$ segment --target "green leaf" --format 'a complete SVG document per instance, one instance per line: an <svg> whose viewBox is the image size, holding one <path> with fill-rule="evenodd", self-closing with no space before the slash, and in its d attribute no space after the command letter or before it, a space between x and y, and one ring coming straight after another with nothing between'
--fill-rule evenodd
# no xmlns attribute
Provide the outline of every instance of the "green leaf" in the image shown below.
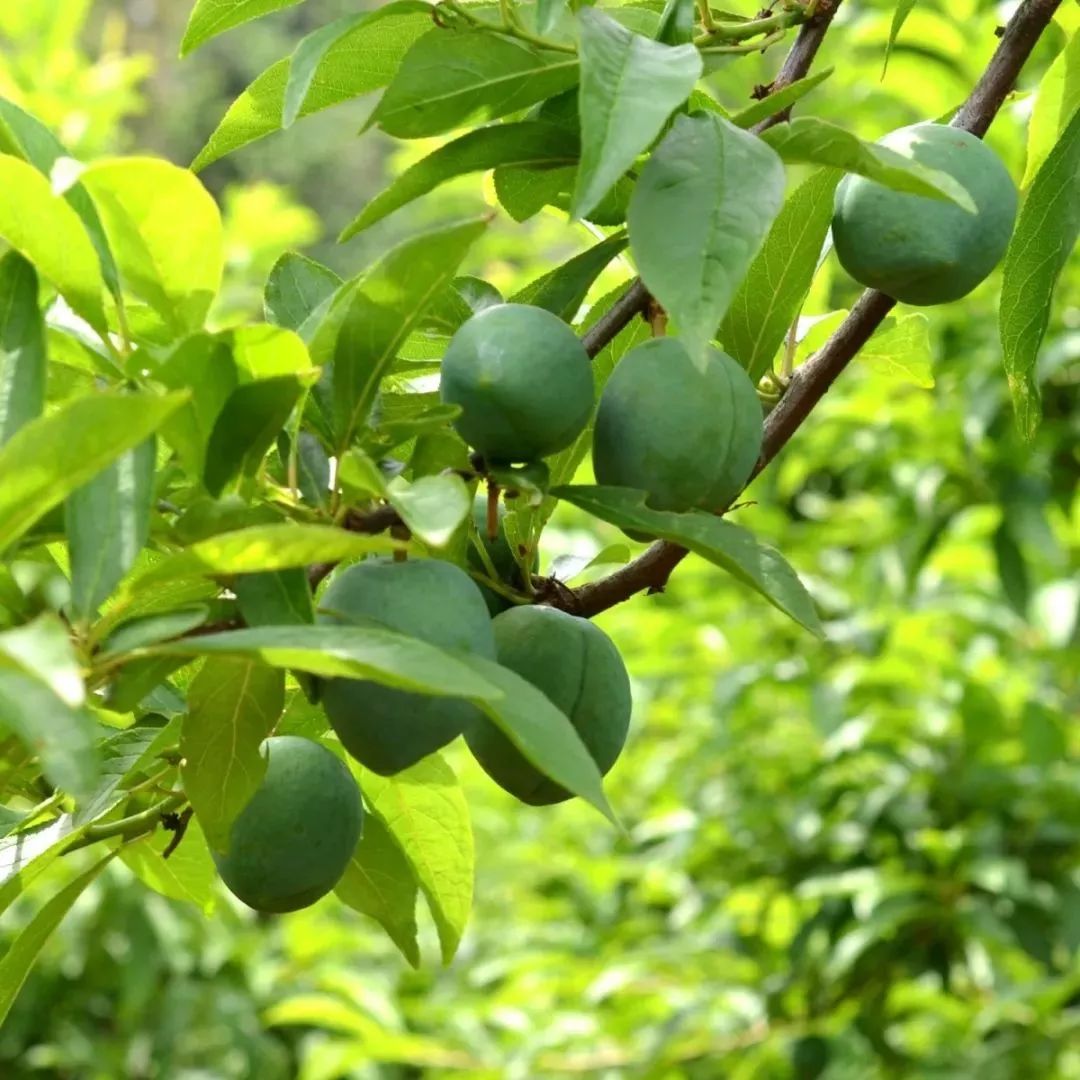
<svg viewBox="0 0 1080 1080"><path fill-rule="evenodd" d="M30 922L14 940L0 962L0 1025L5 1020L33 965L48 939L83 892L98 876L116 853L111 852L64 888L38 910Z"/></svg>
<svg viewBox="0 0 1080 1080"><path fill-rule="evenodd" d="M150 306L163 320L173 336L201 327L220 286L224 264L224 234L220 213L211 195L190 171L155 158L125 158L101 161L84 169L78 177L96 205L125 290Z"/></svg>
<svg viewBox="0 0 1080 1080"><path fill-rule="evenodd" d="M6 836L0 842L0 916L4 913L23 892L54 863L72 841L81 834L85 826L77 824L71 814L64 814L45 825Z"/></svg>
<svg viewBox="0 0 1080 1080"><path fill-rule="evenodd" d="M396 0L371 12L329 49L318 66L299 113L303 117L382 88L390 82L411 45L431 28L431 6L422 0ZM254 80L233 104L193 163L192 168L197 172L234 150L282 129L285 97L291 67L290 60L286 58L273 65Z"/></svg>
<svg viewBox="0 0 1080 1080"><path fill-rule="evenodd" d="M656 40L669 45L682 45L692 42L695 30L696 8L695 0L668 0L665 4L655 36Z"/></svg>
<svg viewBox="0 0 1080 1080"><path fill-rule="evenodd" d="M410 49L371 119L390 135L405 139L439 134L469 122L496 119L553 96L577 84L578 62L576 56L561 52L542 50L520 40L469 30L434 29L423 36Z"/></svg>
<svg viewBox="0 0 1080 1080"><path fill-rule="evenodd" d="M79 216L63 198L54 194L48 180L33 166L17 158L0 153L0 189L5 193L0 205L0 237L34 264L40 274L54 285L73 310L104 338L107 334L108 327L103 305L103 295L106 287L97 253Z"/></svg>
<svg viewBox="0 0 1080 1080"><path fill-rule="evenodd" d="M185 56L212 38L230 29L269 13L299 4L304 0L197 0L189 20L181 45L181 56Z"/></svg>
<svg viewBox="0 0 1080 1080"><path fill-rule="evenodd" d="M621 529L647 533L680 545L718 566L761 595L777 608L819 637L824 635L812 600L792 568L777 551L759 543L751 533L716 516L700 511L680 514L650 510L646 505L644 493L623 488L592 486L565 486L553 490L552 494Z"/></svg>
<svg viewBox="0 0 1080 1080"><path fill-rule="evenodd" d="M92 394L69 401L51 413L24 426L0 451L0 475L5 479L0 486L0 551L4 550L50 510L116 458L148 438L186 399L187 395L122 394L113 392Z"/></svg>
<svg viewBox="0 0 1080 1080"><path fill-rule="evenodd" d="M999 312L999 329L1005 369L1019 430L1026 439L1033 438L1041 419L1040 393L1036 373L1038 352L1047 327L1054 289L1059 275L1080 234L1080 112L1076 113L1035 177L1019 215L1012 240L1005 256Z"/></svg>
<svg viewBox="0 0 1080 1080"><path fill-rule="evenodd" d="M768 95L730 116L730 121L738 127L747 129L789 107L814 89L832 75L835 69L830 67L807 77L799 79Z"/></svg>
<svg viewBox="0 0 1080 1080"><path fill-rule="evenodd" d="M527 220L548 205L557 205L571 190L576 177L576 167L568 166L545 169L536 169L507 166L496 169L493 177L496 194L500 203L510 216L519 223Z"/></svg>
<svg viewBox="0 0 1080 1080"><path fill-rule="evenodd" d="M581 159L570 213L575 220L587 216L661 131L673 111L684 103L702 73L702 56L692 44L669 46L632 33L596 8L586 7L578 15L581 30L579 107L581 128Z"/></svg>
<svg viewBox="0 0 1080 1080"><path fill-rule="evenodd" d="M230 394L215 422L207 444L203 481L208 492L217 498L237 476L252 477L258 474L267 452L273 444L305 390L316 380L315 372L305 376L285 375L262 379L239 386Z"/></svg>
<svg viewBox="0 0 1080 1080"><path fill-rule="evenodd" d="M374 554L389 554L401 547L398 542L385 537L361 535L333 526L285 523L254 526L210 537L171 555L129 579L124 588L125 597L144 592L166 582L211 575L226 576L301 567L320 562L338 562Z"/></svg>
<svg viewBox="0 0 1080 1080"><path fill-rule="evenodd" d="M38 306L38 279L32 265L16 252L9 252L0 259L0 447L22 427L44 410L46 374L45 325L42 313Z"/></svg>
<svg viewBox="0 0 1080 1080"><path fill-rule="evenodd" d="M502 166L550 167L571 165L577 161L579 140L575 132L561 125L532 120L515 123L497 124L472 131L441 147L406 170L385 190L373 199L342 233L340 240L345 241L402 207L433 190L439 185L457 176Z"/></svg>
<svg viewBox="0 0 1080 1080"><path fill-rule="evenodd" d="M40 120L0 97L0 126L5 125L12 134L12 145L6 148L0 139L0 150L22 158L32 165L45 177L50 178L59 159L71 157L69 151ZM65 199L83 222L100 260L104 279L112 293L119 295L118 274L99 215L87 191L78 182L64 192Z"/></svg>
<svg viewBox="0 0 1080 1080"><path fill-rule="evenodd" d="M333 388L336 428L340 446L347 449L358 426L366 421L382 379L428 304L450 283L469 248L485 229L486 219L469 219L416 236L395 248L367 273L344 286L330 311L325 335L321 326L311 347L314 358L324 336L333 342Z"/></svg>
<svg viewBox="0 0 1080 1080"><path fill-rule="evenodd" d="M1038 90L1028 127L1027 160L1021 188L1027 190L1080 107L1080 32L1074 34L1038 83Z"/></svg>
<svg viewBox="0 0 1080 1080"><path fill-rule="evenodd" d="M182 723L180 749L184 760L181 769L182 783L211 846L222 852L227 850L232 822L255 793L265 775L266 763L258 748L271 732L284 707L284 680L283 671L246 660L209 657L193 680L188 691L188 712Z"/></svg>
<svg viewBox="0 0 1080 1080"><path fill-rule="evenodd" d="M933 360L929 336L929 320L923 314L916 313L894 320L887 320L870 338L857 355L857 359L880 375L890 379L913 384L924 389L932 388L935 383L932 371Z"/></svg>
<svg viewBox="0 0 1080 1080"><path fill-rule="evenodd" d="M435 548L443 548L449 543L463 521L468 517L472 504L472 498L462 478L456 475L435 475L420 477L410 484L399 477L387 487L387 498L413 534L425 543Z"/></svg>
<svg viewBox="0 0 1080 1080"><path fill-rule="evenodd" d="M882 79L885 75L892 50L900 32L915 4L916 0L897 0L890 26L882 72Z"/></svg>
<svg viewBox="0 0 1080 1080"><path fill-rule="evenodd" d="M474 843L466 799L455 774L437 753L392 777L383 777L365 770L360 770L360 784L373 815L381 821L406 858L427 901L437 928L444 963L449 963L456 951L471 909L474 873Z"/></svg>
<svg viewBox="0 0 1080 1080"><path fill-rule="evenodd" d="M713 336L782 203L786 178L779 158L761 140L737 128L717 115L680 116L645 165L631 200L628 215L630 244L643 281L672 317L692 352L700 351Z"/></svg>
<svg viewBox="0 0 1080 1080"><path fill-rule="evenodd" d="M561 266L525 286L511 301L543 308L557 315L565 321L571 322L577 314L589 290L599 275L626 246L627 242L625 235L615 235L604 240L569 260Z"/></svg>
<svg viewBox="0 0 1080 1080"><path fill-rule="evenodd" d="M266 317L268 321L279 326L298 331L317 308L332 296L343 280L328 267L295 252L287 252L278 259L268 277L264 296Z"/></svg>
<svg viewBox="0 0 1080 1080"><path fill-rule="evenodd" d="M186 470L194 477L202 476L205 468L206 448L215 423L239 379L229 338L200 333L181 341L153 372L154 378L168 388L187 391L190 399L170 417L161 429L163 437L177 452Z"/></svg>
<svg viewBox="0 0 1080 1080"><path fill-rule="evenodd" d="M750 266L727 312L719 336L724 349L741 364L755 383L766 372L803 304L819 262L832 220L834 191L841 177L840 170L823 169L814 173L790 195L773 224L759 253Z"/></svg>
<svg viewBox="0 0 1080 1080"><path fill-rule="evenodd" d="M89 796L98 782L98 762L94 746L95 724L90 712L67 705L44 683L18 672L0 669L0 723L21 740L40 760L42 771L53 785L77 797Z"/></svg>
<svg viewBox="0 0 1080 1080"><path fill-rule="evenodd" d="M477 656L464 658L488 682L502 690L502 698L476 703L532 764L563 787L584 799L618 827L619 823L604 794L600 772L570 720L536 687L501 665Z"/></svg>
<svg viewBox="0 0 1080 1080"><path fill-rule="evenodd" d="M290 59L288 77L284 96L281 125L284 130L291 127L300 115L320 66L329 51L348 34L367 19L368 12L356 15L347 15L310 33L299 42Z"/></svg>
<svg viewBox="0 0 1080 1080"><path fill-rule="evenodd" d="M120 848L120 858L142 883L165 897L194 905L205 916L212 915L217 903L218 874L207 843L197 820L188 822L183 839L166 860L162 853L170 841L159 832L151 833L138 841Z"/></svg>
<svg viewBox="0 0 1080 1080"><path fill-rule="evenodd" d="M78 620L87 621L131 568L148 539L155 476L156 440L152 438L121 455L88 483L72 493L65 505L65 525L69 547L71 586L71 610Z"/></svg>
<svg viewBox="0 0 1080 1080"><path fill-rule="evenodd" d="M286 625L301 625L314 623L314 607L306 570L303 566L277 571L239 575L232 584L245 623L249 626Z"/></svg>
<svg viewBox="0 0 1080 1080"><path fill-rule="evenodd" d="M209 609L205 604L193 607L142 617L125 622L105 638L98 651L98 656L103 658L132 651L185 634L203 624L209 616Z"/></svg>
<svg viewBox="0 0 1080 1080"><path fill-rule="evenodd" d="M811 164L836 167L866 177L894 190L953 202L969 213L975 213L976 208L968 192L955 178L940 170L932 169L889 148L865 141L846 129L815 117L801 117L773 127L762 134L761 138L776 150L782 159L788 164Z"/></svg>
<svg viewBox="0 0 1080 1080"><path fill-rule="evenodd" d="M133 727L118 733L103 741L99 746L100 778L94 790L85 800L81 801L74 816L74 825L89 825L117 806L127 796L122 787L139 765L147 764L147 759L162 736L164 728Z"/></svg>
<svg viewBox="0 0 1080 1080"><path fill-rule="evenodd" d="M86 692L82 674L82 667L73 645L67 625L56 615L45 613L33 620L0 634L0 671L7 667L13 667L33 677L46 686L68 706L77 707L85 704Z"/></svg>
<svg viewBox="0 0 1080 1080"><path fill-rule="evenodd" d="M374 812L365 817L362 837L343 875L334 890L338 898L349 907L373 918L381 925L412 967L418 969L420 965L416 904L419 891L415 872L395 838L381 818Z"/></svg>
<svg viewBox="0 0 1080 1080"><path fill-rule="evenodd" d="M374 623L370 625L270 627L232 631L180 640L152 647L144 655L196 657L218 656L257 660L275 667L290 668L329 678L338 677L369 680L405 690L437 696L461 697L480 702L500 697L501 691L473 670L465 659Z"/></svg>

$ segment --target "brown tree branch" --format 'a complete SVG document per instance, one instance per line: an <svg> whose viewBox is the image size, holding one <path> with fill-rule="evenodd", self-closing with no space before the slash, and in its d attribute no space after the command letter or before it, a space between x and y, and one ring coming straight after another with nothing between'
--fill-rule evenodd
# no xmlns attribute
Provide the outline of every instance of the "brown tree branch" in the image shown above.
<svg viewBox="0 0 1080 1080"><path fill-rule="evenodd" d="M775 93L806 76L824 39L825 35L842 0L823 0L816 14L802 26L771 88L771 93ZM788 107L761 121L751 129L755 134L759 134L771 127L789 119L792 106Z"/></svg>
<svg viewBox="0 0 1080 1080"><path fill-rule="evenodd" d="M845 320L820 351L796 371L787 390L766 421L763 451L751 480L770 462L794 434L839 375L895 305L894 299L874 290L865 291ZM990 62L962 108L951 123L982 137L1003 103L1035 45L1062 0L1023 0L1007 27ZM652 545L640 557L604 579L581 587L559 604L583 616L592 617L642 591L663 589L672 571L687 553L683 547L663 540Z"/></svg>

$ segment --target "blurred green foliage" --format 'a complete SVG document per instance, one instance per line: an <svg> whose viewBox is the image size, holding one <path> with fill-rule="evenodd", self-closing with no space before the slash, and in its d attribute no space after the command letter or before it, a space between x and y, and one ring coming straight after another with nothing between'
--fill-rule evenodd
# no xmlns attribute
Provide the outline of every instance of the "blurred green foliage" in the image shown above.
<svg viewBox="0 0 1080 1080"><path fill-rule="evenodd" d="M117 864L86 894L48 946L0 1035L0 1074L12 1078L399 1078L432 1075L693 1078L1080 1077L1080 529L1080 263L1064 274L1040 370L1047 421L1031 446L1016 436L995 333L996 276L963 303L930 312L933 389L879 362L856 363L734 515L786 555L814 591L829 635L818 645L703 562L687 560L663 595L635 599L600 618L634 676L635 714L629 747L607 784L627 831L620 835L579 804L532 811L501 795L459 748L450 757L467 785L480 852L475 911L461 952L449 969L438 969L433 928L425 927L425 967L411 972L382 933L332 901L285 919L254 918L221 896L215 914L132 887L129 869ZM27 0L0 8L0 92L27 104L85 158L140 145L188 161L234 94L310 26L350 7L342 2L305 5L222 38L185 64L173 60L188 5L152 0ZM222 322L253 311L268 267L281 250L331 237L404 160L373 138L347 143L340 112L266 141L207 172L227 206L231 266ZM993 48L997 6L972 0L916 4L881 76L893 4L850 1L820 60L837 70L813 96L813 111L870 135L947 112L963 98ZM522 229L503 222L474 250L472 271L512 289L538 274L551 250L574 251L589 238L553 213ZM545 571L555 556L590 556L626 538L563 506L546 536ZM482 201L485 180L462 179L364 240L365 246ZM776 51L726 62L713 77L721 99L735 106L776 67ZM1026 100L1022 92L997 121L989 138L1017 177L1023 173ZM805 313L825 317L851 303L857 290L830 261L817 279ZM1030 63L1041 71L1080 19L1070 7ZM365 249L354 244L334 261L356 267ZM12 929L33 909L35 892L15 906Z"/></svg>

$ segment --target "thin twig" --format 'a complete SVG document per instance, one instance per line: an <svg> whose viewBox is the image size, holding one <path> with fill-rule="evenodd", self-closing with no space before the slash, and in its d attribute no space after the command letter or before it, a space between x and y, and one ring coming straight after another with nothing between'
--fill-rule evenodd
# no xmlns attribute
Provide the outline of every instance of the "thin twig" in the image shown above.
<svg viewBox="0 0 1080 1080"><path fill-rule="evenodd" d="M787 443L839 375L895 305L894 299L874 290L865 291L846 319L820 350L793 374L789 387L766 421L762 454L751 478L757 475ZM952 125L983 135L1014 85L1019 72L1062 0L1024 0L1007 26L992 59L968 99L955 118ZM576 589L572 604L555 603L589 618L645 590L663 590L672 571L687 554L686 549L665 540L655 543L638 558L607 577Z"/></svg>
<svg viewBox="0 0 1080 1080"><path fill-rule="evenodd" d="M771 87L770 92L774 94L806 76L824 39L825 35L842 0L824 0L810 19L802 25L796 39ZM751 130L758 134L777 124L787 120L791 112L791 105L775 114L760 121Z"/></svg>

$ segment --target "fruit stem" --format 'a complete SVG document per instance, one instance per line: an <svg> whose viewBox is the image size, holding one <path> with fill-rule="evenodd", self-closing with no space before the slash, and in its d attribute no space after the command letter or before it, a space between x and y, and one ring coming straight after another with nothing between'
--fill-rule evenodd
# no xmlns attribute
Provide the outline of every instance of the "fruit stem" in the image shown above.
<svg viewBox="0 0 1080 1080"><path fill-rule="evenodd" d="M162 816L178 808L188 802L184 793L175 793L163 799L140 812L118 820L89 827L81 836L65 850L65 854L116 836L129 840L142 834L152 832L160 824Z"/></svg>

